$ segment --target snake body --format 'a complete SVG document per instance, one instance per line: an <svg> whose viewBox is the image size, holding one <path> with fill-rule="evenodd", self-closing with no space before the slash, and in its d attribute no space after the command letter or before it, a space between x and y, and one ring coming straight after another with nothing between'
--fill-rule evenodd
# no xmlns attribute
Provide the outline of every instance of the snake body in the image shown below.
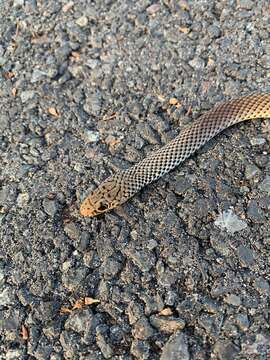
<svg viewBox="0 0 270 360"><path fill-rule="evenodd" d="M151 154L138 163L126 170L117 171L115 174L108 178L96 189L85 198L81 205L80 210L81 215L86 216L94 216L110 210L122 204L148 184L156 180L177 166L208 141L223 130L237 123L247 120L270 117L270 93L261 93L240 97L230 101L218 104L212 109L201 116L193 123L185 128L180 134L166 145Z"/></svg>

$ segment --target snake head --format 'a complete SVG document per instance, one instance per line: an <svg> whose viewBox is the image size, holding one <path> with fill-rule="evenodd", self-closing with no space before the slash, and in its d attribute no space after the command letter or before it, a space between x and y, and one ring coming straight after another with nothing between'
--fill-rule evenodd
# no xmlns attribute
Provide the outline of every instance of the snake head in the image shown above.
<svg viewBox="0 0 270 360"><path fill-rule="evenodd" d="M113 175L107 179L84 199L80 207L80 214L83 216L88 216L90 217L98 215L108 211L116 207L126 201L128 199L124 195L122 189L122 185L121 178L117 175Z"/></svg>

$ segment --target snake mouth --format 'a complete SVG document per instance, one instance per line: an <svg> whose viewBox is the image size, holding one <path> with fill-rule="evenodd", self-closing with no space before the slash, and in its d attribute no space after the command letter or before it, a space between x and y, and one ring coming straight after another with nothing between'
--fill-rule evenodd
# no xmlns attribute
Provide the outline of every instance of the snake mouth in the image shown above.
<svg viewBox="0 0 270 360"><path fill-rule="evenodd" d="M80 209L80 213L81 215L86 217L90 217L94 216L98 214L94 205L90 199L90 196L88 196L81 204Z"/></svg>
<svg viewBox="0 0 270 360"><path fill-rule="evenodd" d="M80 209L80 214L83 216L92 217L106 212L120 205L123 201L126 201L126 196L122 195L124 194L123 188L122 190L123 185L120 180L121 180L121 176L117 175L109 178L106 180L86 197L81 204Z"/></svg>
<svg viewBox="0 0 270 360"><path fill-rule="evenodd" d="M103 213L111 209L110 205L105 201L102 201L94 202L91 200L91 195L87 196L80 206L80 214L85 217L92 217Z"/></svg>

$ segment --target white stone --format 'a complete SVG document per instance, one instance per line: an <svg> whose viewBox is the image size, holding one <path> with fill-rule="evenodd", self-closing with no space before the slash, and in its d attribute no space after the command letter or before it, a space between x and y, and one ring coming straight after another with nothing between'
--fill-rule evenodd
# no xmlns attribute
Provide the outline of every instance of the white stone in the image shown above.
<svg viewBox="0 0 270 360"><path fill-rule="evenodd" d="M232 210L230 208L230 210L222 212L221 215L220 213L214 223L216 226L222 229L226 229L229 233L233 234L234 232L238 232L248 227L247 223L239 218L238 216L234 214Z"/></svg>

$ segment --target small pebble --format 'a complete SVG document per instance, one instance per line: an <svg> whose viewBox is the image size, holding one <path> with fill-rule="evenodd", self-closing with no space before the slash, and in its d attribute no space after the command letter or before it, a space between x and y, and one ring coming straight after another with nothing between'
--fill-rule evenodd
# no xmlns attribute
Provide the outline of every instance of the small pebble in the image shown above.
<svg viewBox="0 0 270 360"><path fill-rule="evenodd" d="M33 99L35 95L35 91L29 90L25 90L27 91L23 91L20 93L21 101L24 103L28 102L28 101Z"/></svg>
<svg viewBox="0 0 270 360"><path fill-rule="evenodd" d="M187 191L192 185L188 178L184 178L186 177L182 177L178 176L173 186L173 190L177 195L181 195Z"/></svg>
<svg viewBox="0 0 270 360"><path fill-rule="evenodd" d="M254 281L254 285L258 292L265 295L269 295L270 293L270 286L268 281L261 277Z"/></svg>
<svg viewBox="0 0 270 360"><path fill-rule="evenodd" d="M190 355L187 343L187 339L185 334L178 330L169 339L163 348L160 360L190 360Z"/></svg>
<svg viewBox="0 0 270 360"><path fill-rule="evenodd" d="M253 251L249 248L243 245L240 245L237 250L239 259L242 265L242 266L246 267L250 267L254 265L255 261Z"/></svg>
<svg viewBox="0 0 270 360"><path fill-rule="evenodd" d="M205 61L202 59L198 57L196 58L192 59L194 60L189 61L189 65L193 68L195 69L193 70L202 70L205 66Z"/></svg>
<svg viewBox="0 0 270 360"><path fill-rule="evenodd" d="M80 27L84 27L88 25L88 18L86 16L82 16L76 20L76 24L80 26Z"/></svg>
<svg viewBox="0 0 270 360"><path fill-rule="evenodd" d="M48 215L52 217L55 216L58 210L58 201L54 199L52 200L45 198L43 201L43 206L44 210Z"/></svg>
<svg viewBox="0 0 270 360"><path fill-rule="evenodd" d="M78 227L75 223L71 222L66 224L65 223L64 229L65 233L73 240L78 240L80 237L81 233Z"/></svg>
<svg viewBox="0 0 270 360"><path fill-rule="evenodd" d="M83 107L86 112L91 115L95 115L96 116L100 114L101 108L101 98L98 93L90 95L86 98L86 99L85 103Z"/></svg>
<svg viewBox="0 0 270 360"><path fill-rule="evenodd" d="M268 175L266 175L265 179L261 182L263 183L260 183L258 187L259 187L260 190L269 194L270 194L270 176Z"/></svg>
<svg viewBox="0 0 270 360"><path fill-rule="evenodd" d="M13 0L13 6L16 7L22 7L24 5L24 1L26 0Z"/></svg>
<svg viewBox="0 0 270 360"><path fill-rule="evenodd" d="M7 306L12 304L13 302L11 289L9 287L3 288L5 289L0 290L0 306Z"/></svg>
<svg viewBox="0 0 270 360"><path fill-rule="evenodd" d="M157 4L153 4L151 5L146 9L148 14L151 15L152 15L159 11L160 9L160 5L156 3Z"/></svg>
<svg viewBox="0 0 270 360"><path fill-rule="evenodd" d="M39 69L34 69L32 73L31 82L31 83L35 83L45 78L43 77L46 77L46 72L43 71Z"/></svg>
<svg viewBox="0 0 270 360"><path fill-rule="evenodd" d="M251 145L255 146L258 145L262 145L266 143L266 139L261 137L254 137L256 138L251 138L250 143L251 141Z"/></svg>
<svg viewBox="0 0 270 360"><path fill-rule="evenodd" d="M235 345L229 340L219 340L215 343L214 348L214 352L220 360L229 360L236 359L236 357L239 352L239 348Z"/></svg>
<svg viewBox="0 0 270 360"><path fill-rule="evenodd" d="M104 335L102 331L99 331L99 329L97 329L96 340L96 342L101 351L101 352L105 359L110 359L113 355L113 350L109 343L108 343L105 335Z"/></svg>
<svg viewBox="0 0 270 360"><path fill-rule="evenodd" d="M24 353L23 349L10 349L12 350L8 350L5 354L5 360L13 360L22 359L24 357Z"/></svg>
<svg viewBox="0 0 270 360"><path fill-rule="evenodd" d="M217 218L214 223L216 226L222 229L226 229L229 233L233 234L236 232L246 229L248 225L245 221L241 220L238 216L234 214L232 210L227 210L229 211L224 211L223 213L219 214Z"/></svg>
<svg viewBox="0 0 270 360"><path fill-rule="evenodd" d="M20 193L17 198L17 205L22 208L26 206L28 204L29 200L29 194L27 193Z"/></svg>
<svg viewBox="0 0 270 360"><path fill-rule="evenodd" d="M260 207L256 201L254 200L250 200L250 201L248 204L247 210L247 214L250 219L255 222L263 222L265 221L265 217Z"/></svg>
<svg viewBox="0 0 270 360"><path fill-rule="evenodd" d="M220 35L220 28L218 26L214 25L210 25L208 28L208 32L210 37L213 38L218 38Z"/></svg>
<svg viewBox="0 0 270 360"><path fill-rule="evenodd" d="M150 317L150 322L152 326L160 330L161 331L168 333L173 333L177 330L182 330L185 326L185 321L182 319L171 316L158 316L154 315Z"/></svg>
<svg viewBox="0 0 270 360"><path fill-rule="evenodd" d="M250 324L248 317L246 314L238 314L236 317L236 322L240 329L245 332L246 331L247 331Z"/></svg>
<svg viewBox="0 0 270 360"><path fill-rule="evenodd" d="M248 166L247 164L245 171L245 175L248 180L260 174L261 171L260 170L256 165L250 164Z"/></svg>
<svg viewBox="0 0 270 360"><path fill-rule="evenodd" d="M150 346L148 342L137 339L136 339L132 341L131 348L131 353L135 358L136 359L146 360L149 359Z"/></svg>
<svg viewBox="0 0 270 360"><path fill-rule="evenodd" d="M141 317L135 324L133 328L133 336L138 339L145 340L146 340L153 336L154 332L154 330L153 328L146 317Z"/></svg>
<svg viewBox="0 0 270 360"><path fill-rule="evenodd" d="M228 294L224 299L226 303L231 304L229 305L240 306L241 304L241 298L238 296L234 294Z"/></svg>
<svg viewBox="0 0 270 360"><path fill-rule="evenodd" d="M254 3L253 0L238 0L238 4L240 8L249 10L253 8L254 7Z"/></svg>
<svg viewBox="0 0 270 360"><path fill-rule="evenodd" d="M85 130L83 134L83 137L86 143L95 143L99 141L100 137L100 135L98 131Z"/></svg>

